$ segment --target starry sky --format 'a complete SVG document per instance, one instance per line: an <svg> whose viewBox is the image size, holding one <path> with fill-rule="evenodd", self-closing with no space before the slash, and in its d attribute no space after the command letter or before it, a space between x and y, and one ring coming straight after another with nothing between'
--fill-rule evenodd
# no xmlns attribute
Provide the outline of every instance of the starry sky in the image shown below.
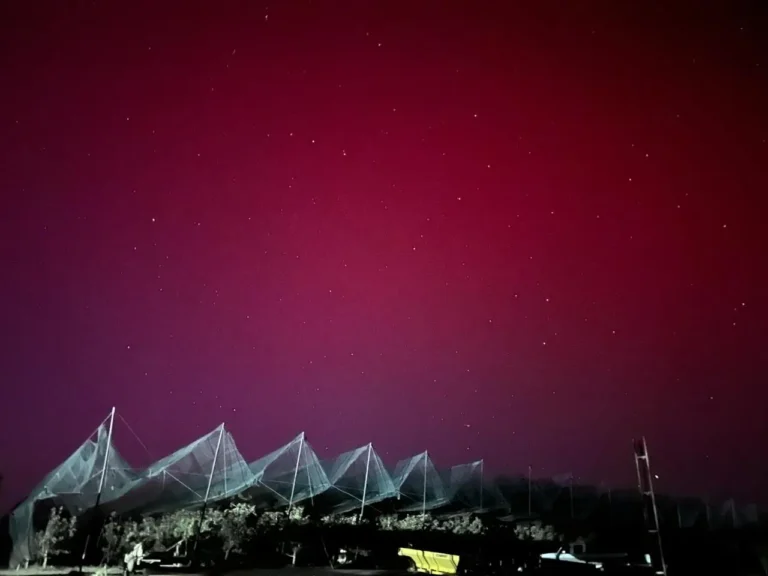
<svg viewBox="0 0 768 576"><path fill-rule="evenodd" d="M129 460L143 466L225 422L247 459L256 459L303 431L323 459L372 441L388 464L428 448L437 466L484 459L488 473L574 474L584 481L631 487L635 477L631 438L646 434L659 491L761 500L768 473L756 454L768 439L764 386L768 373L764 211L768 186L768 10L757 2L702 3L381 1L131 2L3 2L0 8L0 262L0 372L0 471L5 477L0 509L6 509L77 447L117 405L115 443Z"/></svg>

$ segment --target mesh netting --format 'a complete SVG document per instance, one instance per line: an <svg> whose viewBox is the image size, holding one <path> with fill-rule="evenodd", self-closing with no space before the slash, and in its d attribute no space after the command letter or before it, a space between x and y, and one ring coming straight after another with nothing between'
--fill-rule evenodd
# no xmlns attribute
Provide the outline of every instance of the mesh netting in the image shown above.
<svg viewBox="0 0 768 576"><path fill-rule="evenodd" d="M730 499L717 506L711 505L708 507L709 523L711 528L716 529L735 529L758 523L758 511L755 505L751 504L744 506L738 506L734 499Z"/></svg>
<svg viewBox="0 0 768 576"><path fill-rule="evenodd" d="M411 512L432 510L448 503L448 498L441 478L427 452L413 456L398 463L392 476L394 484L397 489L400 502L399 509L404 512Z"/></svg>
<svg viewBox="0 0 768 576"><path fill-rule="evenodd" d="M508 510L510 507L496 483L488 481L483 472L484 462L481 460L474 462L455 466L450 469L445 476L444 486L446 486L447 498L452 509L459 509L465 512L497 511Z"/></svg>
<svg viewBox="0 0 768 576"><path fill-rule="evenodd" d="M706 505L701 499L687 498L677 498L674 507L675 521L675 525L681 528L691 528L699 523L706 518Z"/></svg>
<svg viewBox="0 0 768 576"><path fill-rule="evenodd" d="M536 517L544 515L555 514L564 518L585 519L593 515L608 501L607 490L598 487L576 484L571 473L548 478L534 478L527 476L506 477L497 482L496 487L500 491L511 514L519 518L531 516Z"/></svg>
<svg viewBox="0 0 768 576"><path fill-rule="evenodd" d="M107 508L123 513L131 512L154 513L193 507L232 496L247 488L252 482L252 476L232 437L222 425L201 438L161 459L142 472L123 497L112 502Z"/></svg>
<svg viewBox="0 0 768 576"><path fill-rule="evenodd" d="M11 557L11 566L17 566L34 556L34 534L36 528L33 521L36 506L47 501L49 505L64 506L71 514L76 515L95 505L99 491L99 487L103 485L101 502L108 502L120 497L129 490L136 477L134 473L111 444L109 437L109 428L106 420L98 428L80 447L61 464L45 477L43 481L33 489L27 499L12 512L10 518L10 535L13 542Z"/></svg>
<svg viewBox="0 0 768 576"><path fill-rule="evenodd" d="M243 496L261 508L288 506L310 499L328 490L330 483L322 466L311 446L306 440L304 433L300 433L292 442L249 464L249 468L253 478L252 485Z"/></svg>
<svg viewBox="0 0 768 576"><path fill-rule="evenodd" d="M573 518L579 520L584 520L594 515L601 503L602 493L598 487L585 485L576 484L567 490L567 496L569 508L568 514L573 514ZM572 506L569 504L572 499Z"/></svg>
<svg viewBox="0 0 768 576"><path fill-rule="evenodd" d="M452 467L447 475L447 497L451 503L460 505L470 510L480 510L484 508L486 496L483 483L483 460L455 466Z"/></svg>
<svg viewBox="0 0 768 576"><path fill-rule="evenodd" d="M529 516L528 507L529 492L528 489L528 479L523 476L506 476L498 479L495 483L496 488L500 493L506 503L511 517L522 518Z"/></svg>
<svg viewBox="0 0 768 576"><path fill-rule="evenodd" d="M68 458L48 475L10 515L10 534L13 541L11 565L15 567L34 556L34 532L45 527L34 524L44 519L44 507L64 506L72 516L80 514L100 503L106 511L146 513L169 512L239 496L262 509L286 507L322 496L318 509L341 513L366 508L389 498L401 512L425 512L441 508L445 512L507 509L513 517L553 514L562 518L584 519L598 514L615 524L643 522L642 501L636 489L612 491L606 488L575 485L572 473L541 480L523 476L485 481L482 461L452 467L441 477L426 452L400 462L390 475L370 443L322 464L302 433L286 445L247 465L224 425L141 471L132 470L112 444L110 431L115 412ZM759 521L755 505L739 506L732 500L714 506L695 498L673 498L657 495L657 505L663 526L687 528L704 525L712 529L737 528Z"/></svg>
<svg viewBox="0 0 768 576"><path fill-rule="evenodd" d="M381 459L370 444L345 453L335 459L324 464L331 487L326 494L328 504L334 513L340 514L356 509L363 510L365 506L369 506L390 498L396 497L398 492L392 479L386 469Z"/></svg>

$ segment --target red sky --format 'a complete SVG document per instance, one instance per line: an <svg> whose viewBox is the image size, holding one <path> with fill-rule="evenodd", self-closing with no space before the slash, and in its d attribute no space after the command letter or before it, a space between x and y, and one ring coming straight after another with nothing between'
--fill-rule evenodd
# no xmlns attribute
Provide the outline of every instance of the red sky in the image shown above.
<svg viewBox="0 0 768 576"><path fill-rule="evenodd" d="M764 205L768 183L767 10L742 1L705 9L700 3L528 2L92 2L44 3L16 1L0 5L0 256L5 268L0 288L2 400L0 404L0 470L5 477L3 509L19 498L88 436L113 405L157 459L225 421L247 459L256 459L304 430L322 458L372 441L388 463L428 449L439 467L483 458L492 473L524 472L530 463L541 477L570 470L585 481L630 486L634 478L631 439L646 434L660 491L760 500L768 475L759 462L767 437L764 384L768 375ZM127 428L119 428L114 442L138 466L148 458Z"/></svg>

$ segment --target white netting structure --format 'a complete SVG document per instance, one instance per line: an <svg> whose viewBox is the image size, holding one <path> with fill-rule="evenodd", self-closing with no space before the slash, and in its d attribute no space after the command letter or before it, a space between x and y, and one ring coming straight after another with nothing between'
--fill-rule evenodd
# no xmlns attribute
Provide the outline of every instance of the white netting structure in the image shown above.
<svg viewBox="0 0 768 576"><path fill-rule="evenodd" d="M262 510L312 504L317 510L338 514L363 512L385 501L400 512L424 513L441 509L446 513L503 511L512 518L549 515L576 520L600 517L612 523L642 523L642 501L637 490L615 490L576 484L572 473L544 479L533 479L529 468L528 475L489 481L484 477L482 460L452 467L440 475L426 451L399 462L390 474L370 443L322 464L303 433L285 445L248 464L223 424L195 441L141 470L131 468L113 445L114 411L81 446L42 480L10 515L9 524L13 547L9 564L14 568L35 557L35 532L43 529L47 511L54 506L63 506L74 517L98 506L102 511L144 515L179 511L236 498L246 500ZM674 498L656 494L662 526L684 528L734 529L759 522L755 505L739 505L731 499L714 505L698 498Z"/></svg>
<svg viewBox="0 0 768 576"><path fill-rule="evenodd" d="M430 458L427 451L407 459L399 461L392 476L400 502L399 510L403 512L424 512L438 508L447 504L449 500L442 480Z"/></svg>
<svg viewBox="0 0 768 576"><path fill-rule="evenodd" d="M362 513L366 507L397 496L398 491L384 464L372 445L369 444L343 454L331 461L323 463L330 483L330 488L325 495L327 503L334 513L341 514L357 509Z"/></svg>
<svg viewBox="0 0 768 576"><path fill-rule="evenodd" d="M205 436L161 459L142 472L122 497L113 501L107 508L121 513L140 512L148 514L195 507L205 503L229 498L248 488L253 482L253 476L239 451L232 436L222 424Z"/></svg>
<svg viewBox="0 0 768 576"><path fill-rule="evenodd" d="M27 499L10 514L10 533L13 543L10 561L12 566L17 566L33 557L35 552L35 531L34 520L36 506L64 506L70 514L77 515L96 505L101 490L100 501L105 503L120 497L129 490L137 476L111 444L110 425L113 419L108 417L109 424L105 420L91 436L61 464L50 473L32 490Z"/></svg>
<svg viewBox="0 0 768 576"><path fill-rule="evenodd" d="M486 495L483 484L483 460L474 462L453 466L447 475L447 498L451 503L462 505L471 510L482 510L485 504L484 500Z"/></svg>
<svg viewBox="0 0 768 576"><path fill-rule="evenodd" d="M448 506L466 511L477 512L485 512L495 510L505 510L510 507L495 484L487 479L484 474L484 462L480 460L474 462L453 466L446 475L445 483L447 494Z"/></svg>
<svg viewBox="0 0 768 576"><path fill-rule="evenodd" d="M288 444L249 464L249 468L253 478L251 485L241 497L247 499L260 508L274 508L284 506L290 507L296 504L313 498L329 489L330 483L324 469L304 434L302 432Z"/></svg>
<svg viewBox="0 0 768 576"><path fill-rule="evenodd" d="M735 500L730 499L717 506L713 506L707 505L706 511L707 515L707 520L711 528L720 529L735 529L758 522L758 510L754 504L743 506L738 506Z"/></svg>

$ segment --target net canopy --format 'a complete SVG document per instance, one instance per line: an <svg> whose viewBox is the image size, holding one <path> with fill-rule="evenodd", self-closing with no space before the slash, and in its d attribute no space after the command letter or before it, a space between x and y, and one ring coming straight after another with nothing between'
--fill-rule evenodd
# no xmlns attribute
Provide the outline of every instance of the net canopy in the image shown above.
<svg viewBox="0 0 768 576"><path fill-rule="evenodd" d="M96 504L100 486L103 486L100 501L105 503L119 498L129 490L137 476L112 445L107 421L104 421L90 437L62 463L46 476L31 492L25 501L20 504L10 515L10 534L13 544L11 555L11 565L17 565L33 557L35 552L35 510L38 505L57 506L64 506L70 514L76 515L92 507Z"/></svg>
<svg viewBox="0 0 768 576"><path fill-rule="evenodd" d="M555 513L564 518L585 519L596 513L604 500L607 500L606 491L601 487L576 484L571 473L568 473L552 477L536 478L525 476L505 477L498 480L495 485L501 493L512 515L519 518L538 517Z"/></svg>
<svg viewBox="0 0 768 576"><path fill-rule="evenodd" d="M507 509L509 506L495 484L486 480L483 473L483 460L454 466L448 471L444 485L446 486L447 498L452 508L459 508L465 511L474 512Z"/></svg>
<svg viewBox="0 0 768 576"><path fill-rule="evenodd" d="M737 529L749 525L757 524L759 520L758 510L754 504L750 504L745 506L739 506L734 499L730 499L717 506L708 506L709 523L712 528L719 529Z"/></svg>
<svg viewBox="0 0 768 576"><path fill-rule="evenodd" d="M9 524L12 541L11 566L17 566L36 556L34 532L44 528L44 518L52 506L62 506L72 515L81 514L98 505L107 512L146 514L164 513L237 498L247 500L263 511L307 502L315 505L319 511L343 514L388 500L397 511L417 513L439 510L443 513L507 510L511 518L546 515L577 520L600 517L614 525L636 525L643 522L643 503L636 489L618 490L576 484L572 473L536 480L531 474L486 481L481 460L452 467L440 475L426 451L400 462L390 474L370 443L321 464L303 432L282 447L248 464L240 453L233 438L223 425L142 470L132 469L112 444L113 412L84 443L34 487L27 498L10 515ZM697 498L678 498L655 494L662 524L666 527L725 529L738 528L758 522L758 511L754 505L739 505L731 499L714 505Z"/></svg>
<svg viewBox="0 0 768 576"><path fill-rule="evenodd" d="M426 451L408 459L399 461L392 476L394 484L397 489L400 502L399 510L403 512L413 512L420 511L424 512L438 508L449 502L443 482L439 474Z"/></svg>
<svg viewBox="0 0 768 576"><path fill-rule="evenodd" d="M157 461L141 473L124 496L111 504L108 508L121 513L138 512L149 514L195 507L203 504L232 497L246 489L253 483L253 475L238 450L233 437L222 425L188 445Z"/></svg>
<svg viewBox="0 0 768 576"><path fill-rule="evenodd" d="M324 496L325 501L334 513L341 514L386 500L397 496L398 492L392 479L379 456L370 444L345 453L330 461L324 462L324 466L331 487Z"/></svg>
<svg viewBox="0 0 768 576"><path fill-rule="evenodd" d="M323 467L305 436L303 432L289 443L253 462L248 466L253 479L251 485L243 496L260 508L272 508L284 506L291 506L306 500L310 500L328 490L331 485Z"/></svg>

